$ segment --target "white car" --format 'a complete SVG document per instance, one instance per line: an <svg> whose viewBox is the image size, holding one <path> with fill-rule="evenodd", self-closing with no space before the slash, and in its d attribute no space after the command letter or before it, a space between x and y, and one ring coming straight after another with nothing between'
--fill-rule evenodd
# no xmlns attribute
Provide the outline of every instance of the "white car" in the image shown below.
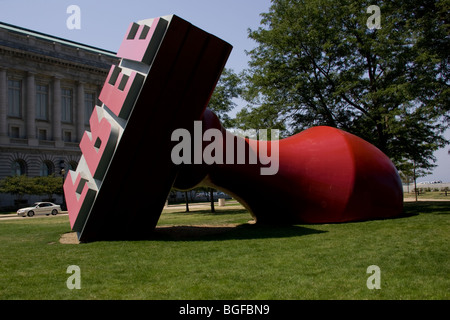
<svg viewBox="0 0 450 320"><path fill-rule="evenodd" d="M52 214L52 215L56 215L61 212L61 208L60 206L50 202L37 202L33 205L35 206L19 209L17 212L18 215L31 217L35 215L43 215L43 214L47 215Z"/></svg>

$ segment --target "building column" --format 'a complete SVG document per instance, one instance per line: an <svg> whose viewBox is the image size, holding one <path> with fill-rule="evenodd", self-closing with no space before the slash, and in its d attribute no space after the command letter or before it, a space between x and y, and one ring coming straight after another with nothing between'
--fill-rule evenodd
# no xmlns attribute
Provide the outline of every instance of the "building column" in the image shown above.
<svg viewBox="0 0 450 320"><path fill-rule="evenodd" d="M62 139L61 122L61 83L60 79L55 77L53 81L53 97L52 120L52 126L53 140L57 142L61 143Z"/></svg>
<svg viewBox="0 0 450 320"><path fill-rule="evenodd" d="M37 145L38 141L36 138L36 121L35 123L36 115L36 91L35 78L34 74L29 72L26 79L26 129L28 141L29 145Z"/></svg>
<svg viewBox="0 0 450 320"><path fill-rule="evenodd" d="M85 130L85 106L84 101L85 97L84 84L83 82L78 82L77 89L76 108L77 137L77 141L81 141L82 138Z"/></svg>
<svg viewBox="0 0 450 320"><path fill-rule="evenodd" d="M8 107L8 95L7 78L7 74L6 69L0 69L0 143L7 143L8 137L7 119Z"/></svg>

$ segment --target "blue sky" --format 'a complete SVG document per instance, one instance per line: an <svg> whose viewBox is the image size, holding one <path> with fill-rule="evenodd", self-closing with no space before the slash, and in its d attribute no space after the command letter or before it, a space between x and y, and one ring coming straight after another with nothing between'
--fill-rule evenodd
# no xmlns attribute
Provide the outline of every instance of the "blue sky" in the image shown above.
<svg viewBox="0 0 450 320"><path fill-rule="evenodd" d="M89 0L0 0L0 21L31 29L56 36L110 50L117 52L130 22L166 15L175 14L197 26L219 37L233 45L233 50L226 66L238 72L247 67L248 56L244 52L253 48L254 42L247 37L247 28L257 29L261 21L260 13L267 12L270 5L270 0L126 0ZM70 15L66 11L71 4L81 7L81 29L68 30L66 22Z"/></svg>
<svg viewBox="0 0 450 320"><path fill-rule="evenodd" d="M89 0L0 0L0 21L101 48L116 52L119 47L130 22L171 14L175 14L197 26L219 37L233 45L233 50L227 63L226 67L238 72L246 68L249 59L244 50L250 50L256 45L248 36L248 28L255 29L259 26L261 18L260 13L267 12L270 6L270 0L124 0ZM450 156L447 152L450 146L435 152L438 166L431 175L417 181L442 180L450 183ZM70 5L78 5L81 10L81 29L67 29L66 22L70 15L66 11ZM450 131L445 135L450 139Z"/></svg>

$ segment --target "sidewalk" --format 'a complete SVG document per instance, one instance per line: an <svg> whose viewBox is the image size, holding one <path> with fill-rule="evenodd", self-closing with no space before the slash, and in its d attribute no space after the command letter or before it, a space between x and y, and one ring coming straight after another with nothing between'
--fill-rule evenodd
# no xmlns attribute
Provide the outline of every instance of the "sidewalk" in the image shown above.
<svg viewBox="0 0 450 320"><path fill-rule="evenodd" d="M201 202L197 203L188 203L189 209L197 209L202 208L209 209L211 206L210 202ZM182 209L183 211L186 207L186 203L182 203L180 204L169 204L168 206L164 206L163 210L177 210ZM219 206L217 201L213 202L216 209L219 208L224 208L232 206L242 206L238 201L234 200L230 200L226 201L226 205L223 207Z"/></svg>
<svg viewBox="0 0 450 320"><path fill-rule="evenodd" d="M434 199L420 198L419 196L418 201L418 202L427 201L435 201L437 202L442 201L446 202L444 201L450 201L450 197L449 195L449 199ZM415 202L415 198L414 197L412 198L404 198L404 202Z"/></svg>

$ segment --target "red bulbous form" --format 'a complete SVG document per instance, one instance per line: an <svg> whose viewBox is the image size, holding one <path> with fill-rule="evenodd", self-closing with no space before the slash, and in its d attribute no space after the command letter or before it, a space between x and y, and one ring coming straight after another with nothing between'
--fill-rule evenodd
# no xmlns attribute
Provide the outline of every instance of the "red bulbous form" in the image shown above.
<svg viewBox="0 0 450 320"><path fill-rule="evenodd" d="M207 185L223 191L231 195L246 207L252 214L258 223L276 224L317 223L330 223L356 221L383 218L391 218L401 215L403 207L403 193L400 178L394 165L386 155L373 145L354 135L338 129L324 126L311 128L291 137L275 141L257 141L245 139L247 149L257 154L262 146L272 151L272 143L278 143L278 171L272 175L261 175L261 168L267 167L269 157L260 156L256 164L250 164L247 152L245 164L232 163L191 165L184 166L176 180L175 186L184 189L191 188L197 185ZM224 135L223 152L225 159L226 153L225 142L229 139L238 139L224 129L215 115L207 109L203 117L203 130L214 128L221 130ZM271 153L271 160L275 161L275 155Z"/></svg>

